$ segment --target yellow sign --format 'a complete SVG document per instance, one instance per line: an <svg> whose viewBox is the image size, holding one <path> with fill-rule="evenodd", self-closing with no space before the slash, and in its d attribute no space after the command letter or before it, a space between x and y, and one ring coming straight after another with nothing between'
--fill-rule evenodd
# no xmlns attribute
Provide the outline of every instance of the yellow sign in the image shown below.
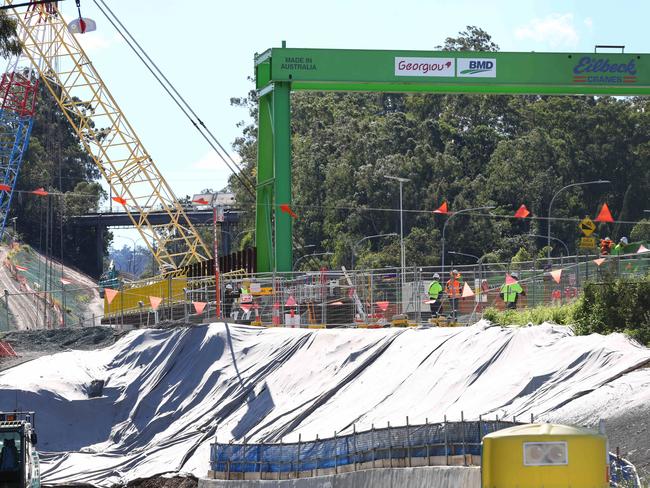
<svg viewBox="0 0 650 488"><path fill-rule="evenodd" d="M588 237L592 235L596 228L596 224L588 217L585 217L579 224L579 228L586 237Z"/></svg>
<svg viewBox="0 0 650 488"><path fill-rule="evenodd" d="M582 249L592 249L597 247L596 238L594 237L581 237L579 247Z"/></svg>

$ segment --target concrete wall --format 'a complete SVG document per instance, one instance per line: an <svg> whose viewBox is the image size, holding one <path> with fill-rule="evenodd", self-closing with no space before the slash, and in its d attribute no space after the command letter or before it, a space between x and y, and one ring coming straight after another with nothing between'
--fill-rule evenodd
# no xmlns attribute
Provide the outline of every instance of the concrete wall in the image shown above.
<svg viewBox="0 0 650 488"><path fill-rule="evenodd" d="M480 488L480 467L448 467L387 468L361 471L319 477L277 481L226 480L204 479L199 480L199 488L343 488Z"/></svg>

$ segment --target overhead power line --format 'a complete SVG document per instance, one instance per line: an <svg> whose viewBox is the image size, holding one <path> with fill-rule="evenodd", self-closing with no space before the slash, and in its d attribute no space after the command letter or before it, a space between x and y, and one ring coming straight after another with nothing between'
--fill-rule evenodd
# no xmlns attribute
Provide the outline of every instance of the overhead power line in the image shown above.
<svg viewBox="0 0 650 488"><path fill-rule="evenodd" d="M235 176L251 196L255 197L255 184L244 172L242 168L232 157L187 101L180 93L125 26L117 16L103 0L93 0L97 7L153 76L186 117Z"/></svg>

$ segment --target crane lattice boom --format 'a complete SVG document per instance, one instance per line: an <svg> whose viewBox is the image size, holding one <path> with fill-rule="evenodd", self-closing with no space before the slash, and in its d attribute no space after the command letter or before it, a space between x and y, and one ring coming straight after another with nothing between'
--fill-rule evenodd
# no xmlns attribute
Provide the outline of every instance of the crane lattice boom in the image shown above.
<svg viewBox="0 0 650 488"><path fill-rule="evenodd" d="M143 145L77 40L68 30L67 25L55 4L34 5L26 14L13 11L18 23L18 36L23 46L23 53L40 73L41 80L51 92L115 195L123 199L126 212L150 249L161 268L174 269L212 256ZM149 213L162 211L169 213L169 224L153 225L148 218ZM5 4L11 5L13 0L5 0Z"/></svg>

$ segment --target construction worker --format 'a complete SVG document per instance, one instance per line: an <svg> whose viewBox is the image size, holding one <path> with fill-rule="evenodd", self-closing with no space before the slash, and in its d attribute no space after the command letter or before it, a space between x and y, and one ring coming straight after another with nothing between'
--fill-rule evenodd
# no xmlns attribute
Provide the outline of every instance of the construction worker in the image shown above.
<svg viewBox="0 0 650 488"><path fill-rule="evenodd" d="M613 242L609 237L605 237L604 239L601 239L600 244L600 255L603 256L609 255L611 253Z"/></svg>
<svg viewBox="0 0 650 488"><path fill-rule="evenodd" d="M625 254L625 246L629 245L628 244L628 240L627 237L621 237L618 244L615 246L612 252L613 255L620 255Z"/></svg>
<svg viewBox="0 0 650 488"><path fill-rule="evenodd" d="M516 309L518 299L520 295L526 295L525 291L519 283L516 282L511 284L504 283L501 287L500 291L500 295L504 302L507 309ZM511 276L514 280L518 280L518 273L512 273Z"/></svg>
<svg viewBox="0 0 650 488"><path fill-rule="evenodd" d="M239 297L239 291L235 291L232 284L228 283L225 288L224 301L223 303L224 307L224 318L230 318L234 301Z"/></svg>
<svg viewBox="0 0 650 488"><path fill-rule="evenodd" d="M461 276L459 272L455 269L450 272L450 278L446 284L446 288L445 292L449 300L450 308L450 312L449 317L453 319L454 321L457 320L458 305L458 301L461 296L461 291L462 289L460 280Z"/></svg>
<svg viewBox="0 0 650 488"><path fill-rule="evenodd" d="M440 313L442 304L441 300L441 296L443 291L443 287L440 283L440 276L437 272L433 276L433 280L430 284L428 288L428 292L431 315L431 318L437 318Z"/></svg>

